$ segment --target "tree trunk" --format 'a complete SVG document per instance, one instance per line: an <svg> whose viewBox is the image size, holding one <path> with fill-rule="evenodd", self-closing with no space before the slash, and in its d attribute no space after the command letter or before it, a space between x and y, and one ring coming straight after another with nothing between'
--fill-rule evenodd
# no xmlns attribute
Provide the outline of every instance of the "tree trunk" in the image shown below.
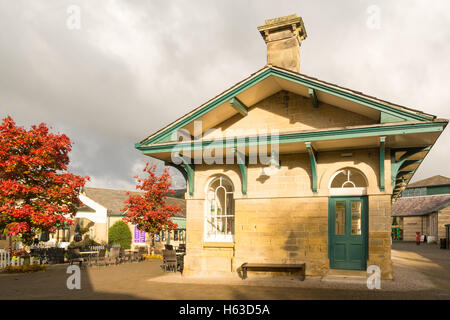
<svg viewBox="0 0 450 320"><path fill-rule="evenodd" d="M154 233L150 233L150 244L148 248L148 254L150 255L152 254L152 250L154 247Z"/></svg>

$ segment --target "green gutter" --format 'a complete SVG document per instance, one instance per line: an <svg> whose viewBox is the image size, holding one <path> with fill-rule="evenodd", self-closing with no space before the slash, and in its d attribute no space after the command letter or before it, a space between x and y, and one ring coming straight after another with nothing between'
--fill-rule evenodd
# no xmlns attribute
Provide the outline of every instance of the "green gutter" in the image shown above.
<svg viewBox="0 0 450 320"><path fill-rule="evenodd" d="M307 142L329 140L347 139L363 137L382 136L386 136L400 134L406 134L430 132L439 132L443 130L448 122L428 122L430 123L407 124L360 128L339 129L335 130L311 132L281 134L276 141L281 144L288 143ZM271 135L264 137L262 142L254 137L248 137L223 139L211 141L204 141L172 143L161 145L140 146L136 148L140 150L145 154L149 154L176 151L201 150L200 149L216 148L222 144L223 146L232 147L251 146L271 143Z"/></svg>

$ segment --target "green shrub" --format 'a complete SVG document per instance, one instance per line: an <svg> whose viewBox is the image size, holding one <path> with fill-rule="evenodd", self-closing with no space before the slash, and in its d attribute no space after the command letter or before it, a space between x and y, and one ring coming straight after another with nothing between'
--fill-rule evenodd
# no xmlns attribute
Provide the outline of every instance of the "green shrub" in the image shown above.
<svg viewBox="0 0 450 320"><path fill-rule="evenodd" d="M131 249L132 236L131 232L128 226L125 222L121 221L117 221L114 225L109 228L109 232L108 239L109 244L119 244L121 248L127 249Z"/></svg>

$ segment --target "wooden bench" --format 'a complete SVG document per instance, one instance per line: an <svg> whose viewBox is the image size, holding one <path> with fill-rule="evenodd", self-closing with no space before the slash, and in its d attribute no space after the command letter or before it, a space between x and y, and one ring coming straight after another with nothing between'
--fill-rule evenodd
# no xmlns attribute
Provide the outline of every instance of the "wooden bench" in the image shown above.
<svg viewBox="0 0 450 320"><path fill-rule="evenodd" d="M244 263L240 268L242 271L242 279L247 279L247 273L249 270L256 271L281 272L286 272L301 271L301 280L305 280L305 263L297 264L279 264L259 263Z"/></svg>

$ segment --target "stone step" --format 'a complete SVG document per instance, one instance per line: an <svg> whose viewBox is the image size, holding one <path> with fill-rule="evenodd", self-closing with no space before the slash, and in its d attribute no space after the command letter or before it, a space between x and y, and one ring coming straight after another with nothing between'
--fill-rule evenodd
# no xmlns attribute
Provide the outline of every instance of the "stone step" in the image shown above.
<svg viewBox="0 0 450 320"><path fill-rule="evenodd" d="M347 277L362 278L366 279L368 275L366 271L358 270L348 270L334 269L330 269L327 274L326 276L335 277Z"/></svg>

